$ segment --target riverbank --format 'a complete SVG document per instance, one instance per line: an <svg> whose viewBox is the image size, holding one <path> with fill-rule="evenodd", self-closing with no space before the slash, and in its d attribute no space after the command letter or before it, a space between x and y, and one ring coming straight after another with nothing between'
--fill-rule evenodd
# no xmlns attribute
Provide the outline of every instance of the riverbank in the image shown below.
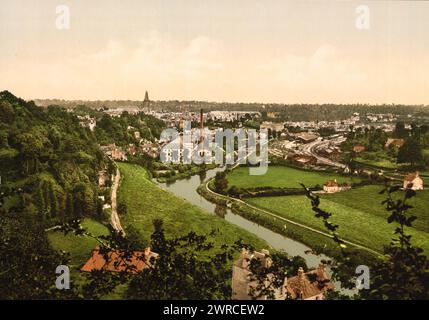
<svg viewBox="0 0 429 320"><path fill-rule="evenodd" d="M312 248L312 251L317 254L322 253L337 259L341 254L339 248L332 240L330 235L323 232L282 217L264 210L252 206L241 200L218 194L209 189L210 179L199 186L197 192L207 200L220 205L227 205L231 208L232 212L241 216L246 219L254 222L286 237L291 238L304 244ZM349 245L349 250L353 251L354 255L361 262L372 260L380 254L370 249L359 248L355 246Z"/></svg>
<svg viewBox="0 0 429 320"><path fill-rule="evenodd" d="M209 214L199 207L188 202L161 188L149 178L146 170L139 165L123 163L118 163L119 168L123 176L119 193L119 199L127 204L127 214L120 216L123 226L127 232L127 227L132 226L140 235L144 241L149 242L153 230L152 221L155 219L163 219L165 231L167 236L176 236L183 235L191 231L207 236L217 245L226 244L230 245L241 238L244 242L254 245L256 249L269 248L269 245L263 240L241 228L234 225L214 215ZM210 236L211 230L217 230L216 235Z"/></svg>

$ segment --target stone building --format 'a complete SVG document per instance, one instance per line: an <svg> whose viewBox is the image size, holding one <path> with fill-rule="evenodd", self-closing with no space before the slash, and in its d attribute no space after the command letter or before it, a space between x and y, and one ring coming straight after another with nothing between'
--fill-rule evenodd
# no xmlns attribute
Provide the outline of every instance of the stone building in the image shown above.
<svg viewBox="0 0 429 320"><path fill-rule="evenodd" d="M264 249L259 252L256 251L252 252L243 249L240 256L238 260L234 262L233 266L232 285L232 299L237 300L252 300L251 291L251 287L255 288L258 282L250 280L251 274L249 269L250 261L254 259L259 259L262 267L269 268L273 262L269 256L269 251ZM286 287L284 286L276 290L275 295L275 300L284 300L286 297ZM262 297L258 300L266 300L268 297Z"/></svg>

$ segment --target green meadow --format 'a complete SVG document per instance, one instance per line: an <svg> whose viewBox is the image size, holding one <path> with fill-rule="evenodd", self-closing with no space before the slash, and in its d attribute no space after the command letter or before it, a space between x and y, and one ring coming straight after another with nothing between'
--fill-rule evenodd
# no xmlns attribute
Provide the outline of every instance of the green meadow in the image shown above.
<svg viewBox="0 0 429 320"><path fill-rule="evenodd" d="M336 194L322 195L321 200L321 208L333 214L331 220L339 226L338 232L342 238L357 243L382 253L383 245L389 244L394 235L395 224L387 224L388 213L381 203L386 196L378 194L382 187L371 185ZM282 196L278 197L265 197L244 199L250 204L284 217L326 232L321 220L315 217L309 200L304 196ZM409 212L418 216L413 228L408 228L408 232L413 236L414 244L419 245L429 252L428 214L427 210L429 202L428 197L429 193L425 191L418 194L410 203L416 207Z"/></svg>
<svg viewBox="0 0 429 320"><path fill-rule="evenodd" d="M316 172L303 170L282 166L269 166L266 174L262 175L249 175L249 169L245 167L238 167L228 174L227 178L229 187L234 186L241 188L271 187L286 188L301 188L300 182L309 187L319 185L321 186L329 180L333 180L335 179L340 183L348 182L349 183L356 183L360 182L360 178L353 178L333 173Z"/></svg>
<svg viewBox="0 0 429 320"><path fill-rule="evenodd" d="M252 244L259 249L268 247L267 243L261 239L245 230L230 223L217 216L189 203L183 199L177 197L173 194L160 188L157 184L150 180L145 169L138 165L122 163L118 163L122 176L121 184L119 190L119 199L127 204L127 214L120 217L122 223L126 230L127 226L132 226L140 233L144 240L148 242L153 231L152 220L161 218L164 222L164 227L167 236L176 236L185 234L191 231L201 234L208 235L213 229L219 232L209 239L216 244L232 244L239 239Z"/></svg>

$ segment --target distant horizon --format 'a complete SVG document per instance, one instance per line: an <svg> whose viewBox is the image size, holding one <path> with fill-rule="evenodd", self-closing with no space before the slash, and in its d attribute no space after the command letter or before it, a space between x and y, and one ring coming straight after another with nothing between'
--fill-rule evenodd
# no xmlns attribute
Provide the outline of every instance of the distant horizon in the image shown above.
<svg viewBox="0 0 429 320"><path fill-rule="evenodd" d="M244 102L220 101L198 100L195 99L191 100L169 99L170 100L156 100L150 99L151 102L172 102L176 101L181 102L198 102L220 104L247 104L270 105L352 105L385 106L399 106L397 105L406 106L416 106L429 107L429 104L421 104L387 103L364 103L360 102L352 103L332 103L328 102L324 103L307 103L303 102L298 103L268 102ZM128 101L135 102L143 102L144 99L138 100L140 99L70 99L48 98L37 98L31 99L24 99L30 101L56 100L68 102L75 102L79 101L86 102L124 102Z"/></svg>
<svg viewBox="0 0 429 320"><path fill-rule="evenodd" d="M0 15L0 42L5 44L0 52L0 86L26 99L103 100L143 100L145 90L161 101L201 101L227 103L299 104L357 104L361 104L429 105L428 73L429 67L429 2L410 2L380 1L374 2L317 0L270 0L262 2L258 0L236 1L219 0L215 2L192 0L151 2L134 0L93 2L79 0L60 6L57 0L3 0ZM66 29L58 28L58 22L70 21Z"/></svg>

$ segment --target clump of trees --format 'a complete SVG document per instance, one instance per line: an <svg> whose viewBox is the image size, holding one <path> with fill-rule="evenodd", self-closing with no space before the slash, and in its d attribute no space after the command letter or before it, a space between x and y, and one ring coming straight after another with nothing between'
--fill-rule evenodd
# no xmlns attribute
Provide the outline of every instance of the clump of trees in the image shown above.
<svg viewBox="0 0 429 320"><path fill-rule="evenodd" d="M0 159L2 164L0 171L2 178L1 190L5 190L20 186L22 190L22 200L25 208L39 214L43 219L71 219L86 216L100 216L100 208L98 196L98 171L107 165L108 160L101 152L95 136L87 129L81 126L76 116L58 107L39 108L32 102L27 102L14 96L10 92L5 91L0 93ZM20 200L13 194L5 206L12 206Z"/></svg>
<svg viewBox="0 0 429 320"><path fill-rule="evenodd" d="M214 185L216 192L220 193L224 193L226 190L228 186L228 181L226 177L226 171L222 171L216 173L214 181Z"/></svg>

